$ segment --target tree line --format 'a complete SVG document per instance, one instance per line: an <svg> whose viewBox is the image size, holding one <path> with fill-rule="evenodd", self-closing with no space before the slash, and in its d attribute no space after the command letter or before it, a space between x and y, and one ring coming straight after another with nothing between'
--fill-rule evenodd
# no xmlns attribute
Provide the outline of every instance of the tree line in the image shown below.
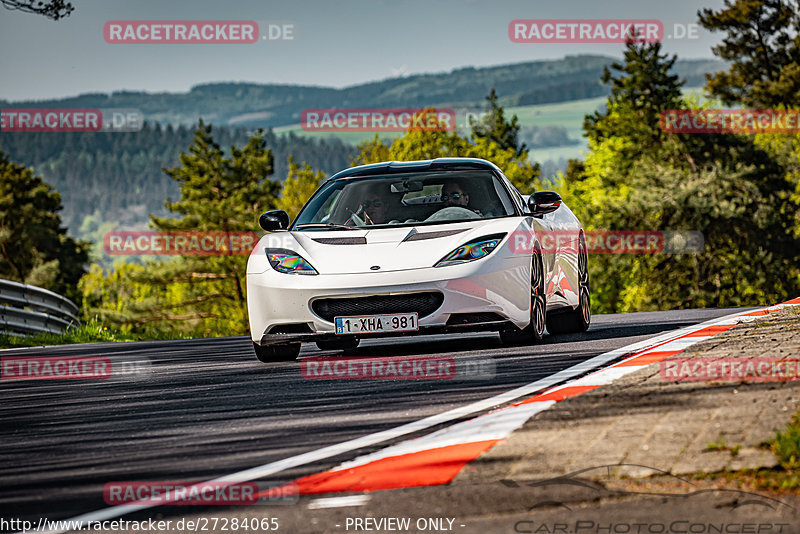
<svg viewBox="0 0 800 534"><path fill-rule="evenodd" d="M64 223L75 236L88 215L102 222L115 222L125 226L146 226L149 213L163 215L167 213L163 207L165 199L179 194L179 187L162 169L176 164L180 153L190 145L195 133L193 128L182 126L175 128L146 122L141 131L131 132L29 133L0 133L0 148L16 162L32 168L59 192L64 209L61 214ZM275 174L286 177L289 169L289 155L332 173L347 166L355 154L353 146L335 139L326 138L316 139L292 135L277 135L270 130L261 134L275 157ZM243 128L223 128L215 129L215 137L223 146L240 145L247 142L253 133Z"/></svg>

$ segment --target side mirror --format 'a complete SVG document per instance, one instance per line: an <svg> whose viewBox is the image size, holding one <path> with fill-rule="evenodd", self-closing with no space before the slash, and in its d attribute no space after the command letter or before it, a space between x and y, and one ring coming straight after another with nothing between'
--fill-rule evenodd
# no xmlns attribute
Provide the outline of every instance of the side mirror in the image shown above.
<svg viewBox="0 0 800 534"><path fill-rule="evenodd" d="M559 208L562 202L561 196L552 191L541 191L535 193L528 198L528 208L533 215L541 215L552 212Z"/></svg>
<svg viewBox="0 0 800 534"><path fill-rule="evenodd" d="M282 210L274 210L263 213L259 218L259 224L261 228L267 231L272 231L285 230L288 228L290 221L288 214Z"/></svg>

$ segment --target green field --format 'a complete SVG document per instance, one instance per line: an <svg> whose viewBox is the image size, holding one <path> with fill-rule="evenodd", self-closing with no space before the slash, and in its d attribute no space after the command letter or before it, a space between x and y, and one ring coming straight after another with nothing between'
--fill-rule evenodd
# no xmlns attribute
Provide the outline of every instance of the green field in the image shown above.
<svg viewBox="0 0 800 534"><path fill-rule="evenodd" d="M593 112L606 103L606 97L595 98L548 104L505 108L508 116L516 114L522 127L541 126L560 126L565 128L569 138L579 140L577 144L534 149L530 149L532 161L541 161L580 158L587 147L586 139L582 137L582 128L584 116ZM304 131L298 124L273 129L277 135L291 133L308 137L333 137L349 143L356 144L373 138L375 134L369 133L343 132L339 133L312 133ZM467 126L467 109L455 109L457 126L463 133ZM380 137L391 138L401 137L402 133L384 133ZM684 94L697 93L700 88L684 88Z"/></svg>
<svg viewBox="0 0 800 534"><path fill-rule="evenodd" d="M517 115L522 126L540 126L553 125L562 126L567 129L568 137L581 140L580 144L532 150L532 158L538 161L544 161L548 159L570 158L579 157L586 147L585 141L581 136L584 115L593 111L605 102L605 96L597 98L543 105L515 107L506 108L508 113ZM374 134L370 133L344 132L338 133L314 133L303 131L299 124L274 129L276 134L286 134L291 133L308 137L334 137L346 142L355 144L373 138ZM467 110L456 110L456 123L460 131L465 131L467 126ZM393 138L400 137L403 133L381 134L381 137Z"/></svg>

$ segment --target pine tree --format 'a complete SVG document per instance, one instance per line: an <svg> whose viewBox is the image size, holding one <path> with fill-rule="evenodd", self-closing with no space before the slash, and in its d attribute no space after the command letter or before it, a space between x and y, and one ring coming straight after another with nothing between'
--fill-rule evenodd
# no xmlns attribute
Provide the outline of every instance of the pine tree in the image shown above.
<svg viewBox="0 0 800 534"><path fill-rule="evenodd" d="M713 48L714 54L731 63L729 70L707 75L707 90L728 105L740 103L747 107L761 108L790 107L800 105L800 3L796 0L725 0L724 7L719 10L705 9L698 11L699 23L708 30L726 32L722 42Z"/></svg>
<svg viewBox="0 0 800 534"><path fill-rule="evenodd" d="M504 108L498 102L498 97L493 87L486 99L489 104L489 110L477 121L470 117L471 136L474 141L481 139L489 139L503 149L514 149L516 158L527 157L527 146L519 140L520 127L517 116L513 115L510 120L506 120Z"/></svg>
<svg viewBox="0 0 800 534"><path fill-rule="evenodd" d="M75 240L67 235L67 230L61 226L61 218L58 212L62 208L60 194L29 169L12 161L0 150L0 277L49 289L73 299L78 295L77 288L78 281L85 272L90 244Z"/></svg>
<svg viewBox="0 0 800 534"><path fill-rule="evenodd" d="M661 43L639 43L631 41L626 44L623 63L612 63L611 68L605 67L602 79L603 84L611 84L611 92L604 111L598 111L586 117L584 124L585 136L589 138L590 145L598 146L608 139L625 139L630 141L621 155L624 159L623 164L628 164L644 150L658 149L665 136L659 127L660 116L663 111L680 107L682 82L671 71L678 56L669 57L661 52Z"/></svg>

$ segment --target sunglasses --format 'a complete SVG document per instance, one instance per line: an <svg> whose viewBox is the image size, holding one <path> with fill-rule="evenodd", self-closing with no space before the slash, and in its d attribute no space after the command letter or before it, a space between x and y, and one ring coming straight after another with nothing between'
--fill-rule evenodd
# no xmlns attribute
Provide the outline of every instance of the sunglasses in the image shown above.
<svg viewBox="0 0 800 534"><path fill-rule="evenodd" d="M449 199L459 200L460 199L466 195L466 193L461 193L453 192L455 193L441 195L442 202L443 201L447 201Z"/></svg>
<svg viewBox="0 0 800 534"><path fill-rule="evenodd" d="M381 200L377 199L375 200L369 200L363 201L361 205L364 209L368 209L372 207L379 208L383 206L384 204Z"/></svg>

